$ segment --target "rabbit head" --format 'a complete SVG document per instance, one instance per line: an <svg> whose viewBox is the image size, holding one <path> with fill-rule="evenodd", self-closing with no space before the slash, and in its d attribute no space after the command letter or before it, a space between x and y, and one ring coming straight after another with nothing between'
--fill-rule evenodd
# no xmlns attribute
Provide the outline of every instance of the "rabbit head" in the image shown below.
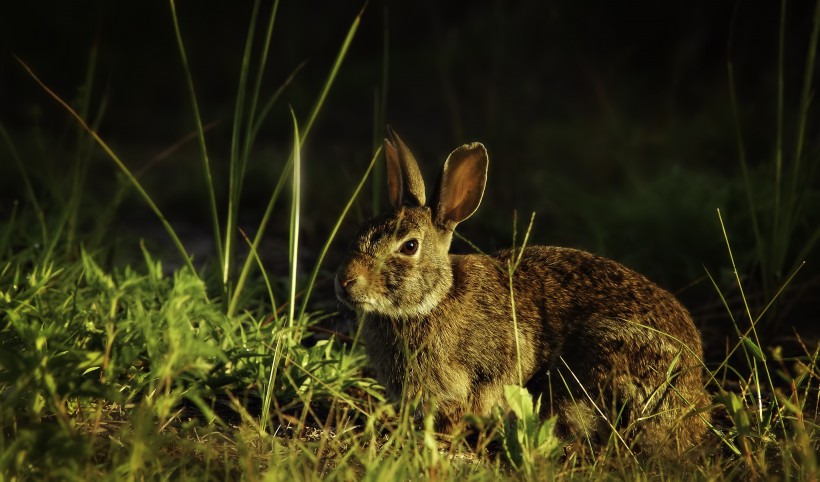
<svg viewBox="0 0 820 482"><path fill-rule="evenodd" d="M349 250L347 258L338 269L335 280L335 289L338 299L358 312L400 318L424 316L431 312L446 295L452 286L453 275L448 255L454 228L474 213L481 201L486 183L488 160L486 149L479 143L466 144L454 150L443 164L432 202L427 203L424 182L414 156L395 132L390 130L384 145L388 180L388 190L392 211L365 224L355 238Z"/></svg>

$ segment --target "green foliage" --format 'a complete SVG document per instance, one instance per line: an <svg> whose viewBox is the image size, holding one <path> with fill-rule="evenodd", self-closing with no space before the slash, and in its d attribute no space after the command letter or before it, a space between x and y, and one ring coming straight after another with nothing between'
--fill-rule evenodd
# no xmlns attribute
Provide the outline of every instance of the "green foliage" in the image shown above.
<svg viewBox="0 0 820 482"><path fill-rule="evenodd" d="M819 347L812 352L803 345L804 356L793 358L794 366L788 368L779 347L772 349L772 356L767 356L762 349L757 327L776 298L772 299L759 313L754 313L744 293L744 287L734 257L731 244L724 228L723 233L738 290L745 308L744 319L736 319L717 283L712 280L727 310L728 317L735 331L737 338L718 367L710 372L718 393L714 400L732 424L726 431L715 431L721 441L735 453L741 457L738 461L744 470L754 477L771 476L773 471L780 470L810 479L817 477L817 467L813 455L806 455L817 451L820 408L815 402L814 408L805 403L810 394L817 398L820 391L820 374L817 370ZM738 380L740 391L731 391L724 388L730 372ZM737 351L742 352L746 367L733 366L730 362ZM785 382L792 393L788 396L784 395L781 386ZM774 465L773 452L780 457L779 463ZM723 221L718 212L723 227Z"/></svg>
<svg viewBox="0 0 820 482"><path fill-rule="evenodd" d="M554 462L562 452L562 443L554 434L556 418L552 417L543 422L540 417L541 398L534 402L531 394L524 387L513 385L504 386L505 394L505 399L510 409L515 415L514 419L506 419L504 425L503 444L506 455L515 468L523 471L526 475L531 476L544 470L543 466Z"/></svg>
<svg viewBox="0 0 820 482"><path fill-rule="evenodd" d="M144 248L144 267L105 270L85 250L75 262L59 259L64 268L55 270L54 263L37 264L30 250L10 257L0 275L0 420L4 441L0 448L3 473L53 476L57 466L82 470L102 451L112 470L138 474L144 469L117 467L121 457L133 460L153 457L154 452L181 442L172 434L186 438L195 430L213 431L217 426L227 427L220 419L231 413L242 417L246 400L260 397L273 359L267 340L280 338L281 362L271 385L274 398L282 403L306 406L333 399L355 412L362 412L360 404L347 393L355 390L364 395L381 398L370 380L360 377L364 354L326 339L306 348L297 331L259 322L247 315L229 320L218 303L209 299L201 279L185 267L168 276ZM237 405L230 410L214 405L226 397ZM105 435L117 442L105 443ZM201 425L215 420L216 426ZM246 393L240 399L231 394Z"/></svg>
<svg viewBox="0 0 820 482"><path fill-rule="evenodd" d="M781 11L777 79L775 132L771 158L756 169L751 166L746 151L743 127L738 112L742 99L737 98L732 63L728 66L731 98L735 117L737 144L745 188L751 228L755 244L754 256L749 264L756 269L766 299L773 297L783 283L815 249L820 237L820 212L817 208L820 194L812 183L820 166L820 157L816 155L817 143L810 133L817 128L812 122L811 109L815 78L816 51L820 38L820 1L815 4L811 34L806 46L802 84L799 88L799 100L793 111L794 121L788 122L789 109L786 101L787 85L785 79L785 57L787 1L781 2ZM789 142L788 135L794 135L793 141Z"/></svg>

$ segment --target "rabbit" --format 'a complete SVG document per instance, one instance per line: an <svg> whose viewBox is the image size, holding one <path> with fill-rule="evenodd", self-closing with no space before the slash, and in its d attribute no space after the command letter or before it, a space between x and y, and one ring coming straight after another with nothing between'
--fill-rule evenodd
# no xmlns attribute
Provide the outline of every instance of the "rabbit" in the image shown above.
<svg viewBox="0 0 820 482"><path fill-rule="evenodd" d="M492 254L448 254L455 227L476 212L484 193L488 169L488 151L478 141L454 149L444 163L432 198L428 203L423 180L413 154L395 132L390 129L384 143L390 211L363 224L336 273L334 285L337 299L360 315L362 341L377 379L397 403L434 402L436 430L447 433L467 414L490 416L495 406L504 406L504 386L521 382L532 394L541 397L542 417L557 416L557 434L565 439L605 441L616 429L633 449L647 452L667 445L675 455L698 445L707 430L709 397L703 385L701 337L686 309L669 293L639 274L612 260L572 248L535 246ZM510 276L511 263L518 263Z"/></svg>

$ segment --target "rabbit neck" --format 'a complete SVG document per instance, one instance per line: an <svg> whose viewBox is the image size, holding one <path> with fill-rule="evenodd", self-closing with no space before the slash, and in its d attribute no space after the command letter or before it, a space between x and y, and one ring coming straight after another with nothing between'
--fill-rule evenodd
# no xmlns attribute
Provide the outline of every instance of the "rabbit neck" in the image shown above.
<svg viewBox="0 0 820 482"><path fill-rule="evenodd" d="M430 316L392 318L375 315L366 316L364 320L365 325L363 331L365 346L380 381L386 387L391 398L398 399L402 396L414 398L420 391L437 393L444 389L440 385L442 359L451 351L441 345L450 337L446 337L433 312Z"/></svg>

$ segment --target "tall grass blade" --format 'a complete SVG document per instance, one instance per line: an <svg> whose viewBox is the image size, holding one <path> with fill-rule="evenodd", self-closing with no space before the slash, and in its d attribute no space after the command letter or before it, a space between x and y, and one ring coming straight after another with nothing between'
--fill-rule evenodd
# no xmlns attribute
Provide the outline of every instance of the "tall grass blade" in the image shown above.
<svg viewBox="0 0 820 482"><path fill-rule="evenodd" d="M243 181L242 174L245 170L247 159L242 157L240 151L241 146L240 135L243 125L248 72L250 67L250 61L260 2L257 0L254 2L247 34L241 63L240 74L234 111L233 128L232 126L229 171L229 183L227 217L225 229L225 255L222 266L222 282L226 290L226 300L230 295L230 273L233 259L234 243L236 236L236 226Z"/></svg>
<svg viewBox="0 0 820 482"><path fill-rule="evenodd" d="M803 157L803 153L808 122L808 114L812 99L812 87L814 75L817 46L820 39L820 1L816 2L813 20L813 26L806 56L804 76L799 107L800 109L798 121L797 133L792 171L792 187L791 192L798 192L797 185L799 180L800 164Z"/></svg>
<svg viewBox="0 0 820 482"><path fill-rule="evenodd" d="M249 127L246 131L245 140L242 156L246 164L249 157L251 148L256 134L256 126L265 118L261 115L259 120L256 119L256 108L258 103L266 65L269 54L269 50L274 26L279 4L279 0L275 0L269 18L261 53L259 58L255 83L249 104L249 113L247 117ZM241 172L243 179L245 171L243 163L243 169ZM291 74L288 80L292 78Z"/></svg>
<svg viewBox="0 0 820 482"><path fill-rule="evenodd" d="M5 260L12 236L15 227L17 214L19 206L19 202L15 201L12 206L11 212L8 217L4 222L2 229L0 229L0 258ZM10 262L0 266L0 275L10 266Z"/></svg>
<svg viewBox="0 0 820 482"><path fill-rule="evenodd" d="M149 207L159 219L163 226L166 230L179 253L192 273L196 273L190 257L176 233L159 208L153 200L133 174L119 157L97 133L86 122L78 113L61 98L40 80L27 64L17 57L16 59L36 83L51 97L63 107L93 138L97 143L115 163L138 192Z"/></svg>
<svg viewBox="0 0 820 482"><path fill-rule="evenodd" d="M785 32L786 0L782 0L781 3L779 37L778 44L778 62L776 106L776 137L775 160L774 193L774 203L772 233L772 240L776 242L778 238L780 223L782 187L783 149L783 136L784 86L784 64ZM768 283L768 278L763 281Z"/></svg>
<svg viewBox="0 0 820 482"><path fill-rule="evenodd" d="M220 265L224 262L225 257L220 229L219 213L217 207L215 191L209 159L208 151L205 139L205 134L196 93L179 24L174 0L169 0L175 34L185 76L193 112L202 159L206 186L208 194L214 240Z"/></svg>
<svg viewBox="0 0 820 482"><path fill-rule="evenodd" d="M364 11L364 8L358 13L349 29L341 48L335 60L330 73L324 84L320 94L303 129L302 142L306 140L330 90L345 58L348 50L357 31Z"/></svg>
<svg viewBox="0 0 820 482"><path fill-rule="evenodd" d="M293 121L294 137L293 150L292 192L289 241L290 285L288 327L292 329L294 322L297 286L299 235L301 196L301 145L297 120L294 112L291 109L291 114Z"/></svg>
<svg viewBox="0 0 820 482"><path fill-rule="evenodd" d="M74 160L72 167L72 187L66 207L68 211L66 243L66 252L70 252L75 245L79 220L79 214L82 197L80 193L84 192L85 183L93 147L93 140L87 137L83 129L77 125L76 134ZM86 119L90 117L90 108L93 89L94 74L96 70L97 55L98 51L95 41L90 50L85 80L82 86L78 110L79 115ZM104 100L95 121L90 124L94 130L98 129L104 109L105 102Z"/></svg>
<svg viewBox="0 0 820 482"><path fill-rule="evenodd" d="M355 201L374 167L381 153L381 146L375 152L368 167L339 216L326 241L320 252L318 259L308 281L299 314L299 319L305 314L310 296L324 258L340 227L347 214Z"/></svg>
<svg viewBox="0 0 820 482"><path fill-rule="evenodd" d="M755 198L754 189L750 176L744 141L743 130L740 118L738 101L735 88L734 70L731 62L728 62L727 69L730 98L735 129L735 134L739 160L744 183L749 211L749 215L751 220L758 260L761 266L761 271L768 274L768 258L765 251L765 245L761 230L756 207L757 203Z"/></svg>
<svg viewBox="0 0 820 482"><path fill-rule="evenodd" d="M230 275L233 261L232 248L236 237L235 233L242 188L253 143L258 125L255 116L263 79L279 2L275 1L269 17L257 69L256 78L247 107L247 115L245 111L251 58L260 4L258 0L254 4L242 59L231 141L228 217L225 236L226 242L226 257L223 263L223 285L227 288L226 292L230 299ZM274 99L280 94L284 86L275 93Z"/></svg>
<svg viewBox="0 0 820 482"><path fill-rule="evenodd" d="M389 79L389 22L388 7L385 3L383 11L383 36L381 80L374 97L373 152L377 149L381 147L384 136L384 130L386 123L387 98ZM381 211L381 203L383 192L382 183L372 183L371 198L372 214L375 215ZM378 164L375 169L373 178L378 179L384 179L384 165Z"/></svg>
<svg viewBox="0 0 820 482"><path fill-rule="evenodd" d="M754 323L754 317L752 316L750 308L741 283L738 269L736 265L726 229L720 210L721 209L717 209L717 213L730 260L734 276L737 282L741 298L744 304L745 312L751 324Z"/></svg>
<svg viewBox="0 0 820 482"><path fill-rule="evenodd" d="M735 278L741 298L744 304L746 314L749 320L751 332L753 335L756 346L760 348L761 344L756 327L756 319L752 315L750 308L741 283L739 272L737 268L720 210L718 208L717 212ZM762 423L762 393L759 386L759 371L756 365L756 360L752 357L752 364L750 368L755 379L759 404L761 408L761 418L760 422ZM773 391L775 388L768 365L765 360L761 362L763 366L763 370L766 376L769 386ZM779 403L776 398L771 399L775 409L772 413L780 411ZM778 418L784 430L786 429L782 418ZM745 353L747 349L747 344L743 343Z"/></svg>
<svg viewBox="0 0 820 482"><path fill-rule="evenodd" d="M42 208L40 206L32 184L27 172L11 138L6 130L4 125L0 122L0 134L7 146L12 160L19 170L24 186L26 194L34 209L40 226L42 242L44 246L48 241L48 232Z"/></svg>
<svg viewBox="0 0 820 482"><path fill-rule="evenodd" d="M514 274L519 264L528 241L534 221L535 213L532 213L531 217L524 239L520 248L516 248L517 222L517 215L514 215L512 251L513 255L508 261L507 271L510 300L516 352L518 379L519 386L523 386L523 373L520 343L520 336L515 299L514 278Z"/></svg>
<svg viewBox="0 0 820 482"><path fill-rule="evenodd" d="M275 389L276 375L281 358L282 340L284 336L292 336L292 330L294 323L296 292L299 229L301 196L301 177L300 173L301 167L301 145L298 125L295 114L291 109L294 133L293 138L292 164L293 168L291 175L292 187L289 247L290 271L290 288L288 310L287 331L279 330L274 330L274 355L270 369L270 376L266 386L262 411L261 426L265 431L270 415L270 407ZM251 252L256 252L254 247Z"/></svg>
<svg viewBox="0 0 820 482"><path fill-rule="evenodd" d="M820 163L816 155L814 157L814 163L806 169L802 165L809 121L809 111L813 98L813 82L815 75L816 56L818 43L820 39L820 0L815 5L812 30L805 62L805 69L799 107L799 115L796 131L797 135L790 175L790 188L786 191L789 196L785 207L788 217L782 232L782 248L780 252L781 258L777 268L782 269L785 262L789 242L799 222L803 202L806 192L806 181ZM804 247L806 252L810 251L820 235L820 228L816 228L814 233ZM803 260L798 257L797 263Z"/></svg>
<svg viewBox="0 0 820 482"><path fill-rule="evenodd" d="M286 180L290 169L292 165L292 159L286 164L285 169L281 174L267 205L256 234L251 245L251 252L258 252L258 248L262 238L262 235L273 212L273 209ZM250 255L246 260L241 271L234 289L231 295L231 299L227 311L227 316L230 317L236 312L237 305L252 264L253 259Z"/></svg>
<svg viewBox="0 0 820 482"><path fill-rule="evenodd" d="M253 144L264 121L266 119L276 102L284 91L292 82L296 76L307 63L307 61L303 61L297 66L275 92L268 99L255 120L251 129L249 144Z"/></svg>
<svg viewBox="0 0 820 482"><path fill-rule="evenodd" d="M325 99L337 75L360 23L362 11L360 11L351 26L322 89L318 100L314 105L309 117L301 134L300 147L305 143L314 122L322 108ZM287 177L286 173L290 170L293 162L293 154L291 154L267 204L252 244L252 249L257 250L265 231L276 202ZM239 297L253 263L252 257L249 256L245 261L237 281L227 312L229 317L235 312Z"/></svg>
<svg viewBox="0 0 820 482"><path fill-rule="evenodd" d="M251 241L243 230L242 229L238 230L249 248L249 255L255 259L256 263L259 268L264 280L269 299L270 304L272 308L272 315L275 323L279 323L279 319L277 311L277 304L270 279L266 271L265 270L261 260L258 255L258 252L252 249L252 245Z"/></svg>

